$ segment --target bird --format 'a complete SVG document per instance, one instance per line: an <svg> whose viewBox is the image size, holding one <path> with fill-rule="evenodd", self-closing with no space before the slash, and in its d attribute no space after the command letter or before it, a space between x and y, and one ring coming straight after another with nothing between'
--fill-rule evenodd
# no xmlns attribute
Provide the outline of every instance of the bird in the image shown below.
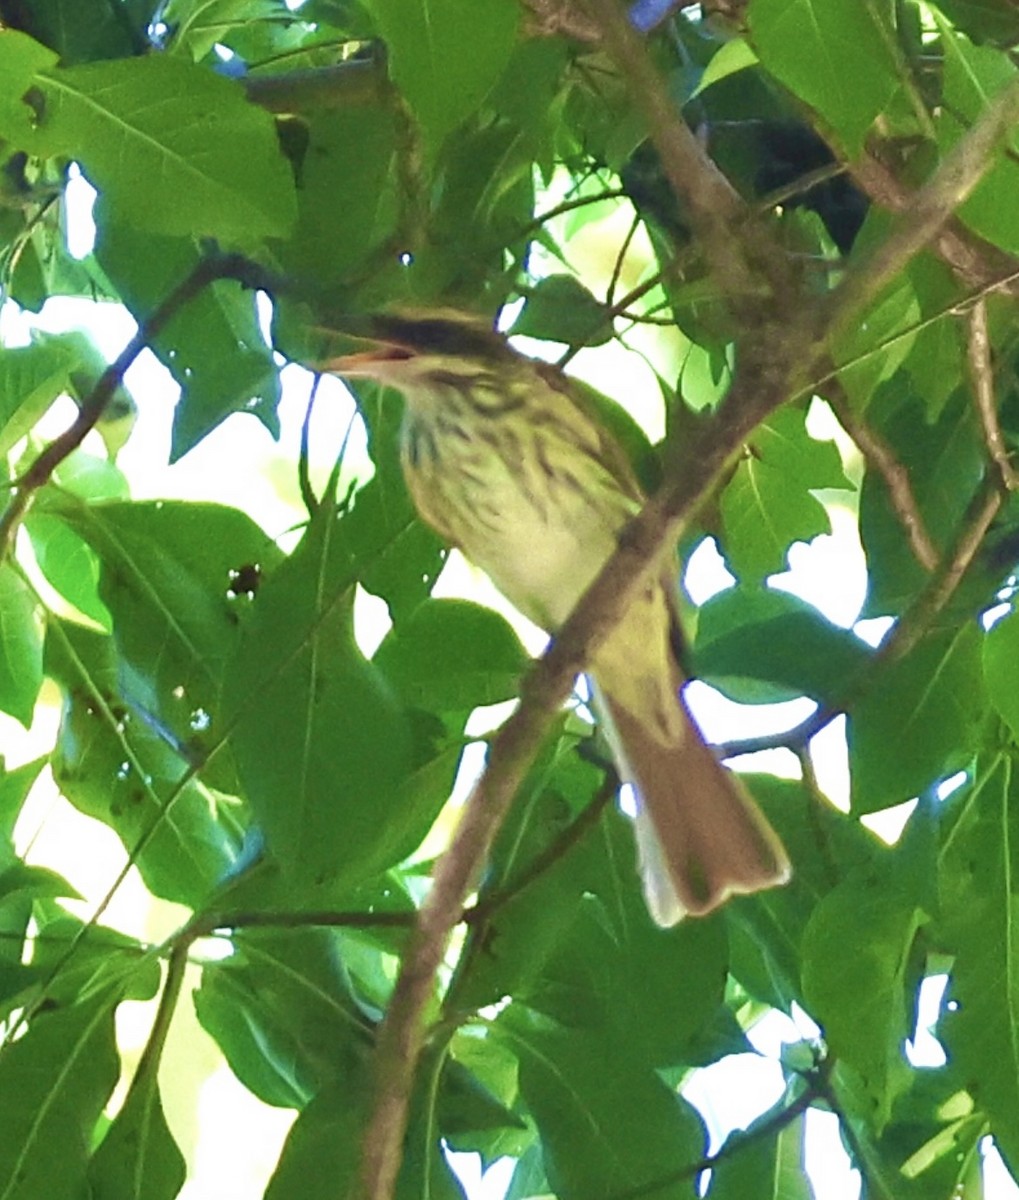
<svg viewBox="0 0 1019 1200"><path fill-rule="evenodd" d="M516 610L554 637L610 556L645 499L626 454L584 389L556 366L522 354L484 320L457 309L377 312L359 326L363 349L324 356L318 368L351 380L367 380L399 390L405 400L399 451L408 489L421 518L486 574ZM622 779L632 784L636 797L635 836L645 899L654 922L667 928L685 916L706 916L732 895L758 892L787 881L791 865L779 838L741 781L720 763L692 719L683 694L686 681L676 653L677 585L673 568L664 559L619 621L595 650L588 666L594 705Z"/></svg>

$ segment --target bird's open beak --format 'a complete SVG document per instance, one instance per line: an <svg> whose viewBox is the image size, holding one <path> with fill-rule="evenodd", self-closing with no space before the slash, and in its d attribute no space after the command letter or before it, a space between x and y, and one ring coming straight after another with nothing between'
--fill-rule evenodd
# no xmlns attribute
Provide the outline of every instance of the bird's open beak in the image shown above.
<svg viewBox="0 0 1019 1200"><path fill-rule="evenodd" d="M355 378L367 377L372 378L378 374L380 366L385 364L406 361L414 356L410 349L396 345L380 344L371 349L335 356L315 364L317 370Z"/></svg>

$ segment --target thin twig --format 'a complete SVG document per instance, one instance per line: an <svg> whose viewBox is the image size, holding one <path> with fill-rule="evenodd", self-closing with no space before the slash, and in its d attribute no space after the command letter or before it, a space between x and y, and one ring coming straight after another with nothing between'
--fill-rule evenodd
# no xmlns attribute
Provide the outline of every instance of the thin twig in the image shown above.
<svg viewBox="0 0 1019 1200"><path fill-rule="evenodd" d="M868 691L879 683L881 669L902 658L916 646L954 594L973 561L1002 502L1001 486L995 481L986 484L974 497L963 520L960 532L950 554L943 560L936 572L875 653L851 679L839 701L821 707L793 729L778 733L734 740L716 745L715 751L723 759L779 748L790 748L796 753L833 720L847 711Z"/></svg>
<svg viewBox="0 0 1019 1200"><path fill-rule="evenodd" d="M1016 490L1019 480L1012 465L999 420L995 395L994 376L989 336L986 300L982 297L969 309L967 321L967 358L974 401L990 459L996 465L1005 489L1010 492Z"/></svg>
<svg viewBox="0 0 1019 1200"><path fill-rule="evenodd" d="M641 224L641 216L635 212L626 235L616 256L611 277L606 291L605 304L610 307L614 302L615 293L631 243Z"/></svg>
<svg viewBox="0 0 1019 1200"><path fill-rule="evenodd" d="M463 918L468 925L475 926L487 920L535 882L542 875L558 862L597 824L619 787L619 781L614 771L609 770L601 786L585 809L559 833L542 852L535 856L518 875L503 886L496 889L465 910Z"/></svg>
<svg viewBox="0 0 1019 1200"><path fill-rule="evenodd" d="M829 884L833 887L839 878L839 872L833 857L831 845L822 825L822 814L831 807L818 782L809 745L804 743L794 750L801 768L802 782L808 800L808 816L814 841L823 864Z"/></svg>
<svg viewBox="0 0 1019 1200"><path fill-rule="evenodd" d="M835 380L826 387L824 395L842 425L862 454L868 466L881 476L887 489L892 509L903 529L914 557L921 567L929 573L936 569L940 555L927 530L926 525L913 491L909 473L882 437L855 413L841 385Z"/></svg>
<svg viewBox="0 0 1019 1200"><path fill-rule="evenodd" d="M117 359L107 367L93 388L83 400L71 425L42 450L15 484L12 498L0 519L0 561L10 552L18 528L38 491L48 483L54 471L80 444L101 418L117 390L122 385L124 376L140 353L152 342L179 311L214 281L230 278L255 286L266 286L256 265L236 255L213 255L203 259L138 326L135 333Z"/></svg>
<svg viewBox="0 0 1019 1200"><path fill-rule="evenodd" d="M610 1200L638 1200L642 1197L665 1191L689 1179L694 1179L744 1151L747 1147L775 1136L807 1111L819 1099L828 1100L820 1069L810 1079L803 1091L785 1107L735 1139L728 1139L717 1152L642 1184L611 1196ZM825 1070L823 1078L828 1077Z"/></svg>

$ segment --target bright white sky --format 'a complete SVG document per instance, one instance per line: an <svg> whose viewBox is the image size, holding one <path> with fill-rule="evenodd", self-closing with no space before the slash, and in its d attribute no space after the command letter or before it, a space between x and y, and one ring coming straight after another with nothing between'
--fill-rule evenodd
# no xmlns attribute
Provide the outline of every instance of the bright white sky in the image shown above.
<svg viewBox="0 0 1019 1200"><path fill-rule="evenodd" d="M146 351L125 379L139 406L137 429L118 460L137 496L211 499L243 508L275 536L299 522L303 511L294 494L293 469L312 376L293 365L285 370L279 445L247 414L232 417L173 468L166 465L176 388L166 370ZM294 1115L260 1105L236 1081L184 1002L179 1008L161 1076L168 1119L185 1152L196 1164L181 1200L251 1200L262 1192ZM817 1036L817 1030L804 1014L795 1022L775 1012L749 1032L757 1054L734 1056L694 1074L682 1091L705 1117L714 1151L731 1130L745 1126L782 1096L783 1076L778 1060L783 1044ZM123 861L123 851L107 829L83 817L48 789L35 793L17 832L24 843L32 842L32 858L65 874L88 899L79 911L87 914ZM789 570L771 582L808 600L838 624L851 628L858 616L865 592L864 562L848 497L832 496L832 533L792 548ZM120 352L134 326L120 307L54 299L37 319L6 306L0 313L0 331L7 346L27 341L33 327L53 331L85 327L108 358ZM718 740L790 728L811 711L809 702L753 707L734 705L702 685L692 685L689 698L709 739ZM842 1148L834 1116L809 1115L806 1157L818 1200L857 1200L860 1183ZM338 380L324 380L317 400L311 441L313 481L321 484L329 473L354 412L350 398ZM134 936L158 942L187 917L179 907L151 900L134 873L104 919ZM579 355L574 368L614 396L660 395L653 375L634 354ZM30 737L13 722L0 718L0 746L10 767L27 760L52 742L57 710L44 707ZM838 722L817 740L817 770L821 784L836 803L848 803L844 736ZM926 1028L936 1019L943 980L931 981L923 989L918 1031L908 1053L915 1065L938 1065L944 1053ZM501 1200L511 1164L497 1164L482 1181L475 1156L457 1155L455 1163L472 1200ZM713 546L706 544L694 556L687 581L692 595L700 603L730 581ZM77 254L87 253L92 239L89 187L79 178L69 190L69 236ZM133 1061L144 1042L154 1007L125 1003L118 1023L126 1056ZM440 583L442 592L493 600L491 589L463 563L453 565ZM385 631L385 605L366 597L358 610L358 636L369 654ZM989 1200L1015 1200L1019 1194L992 1149L985 1162ZM739 765L793 776L798 767L791 755L776 751ZM814 436L833 437L836 428L821 407L812 416ZM883 836L895 838L908 812L900 811L878 826ZM65 425L71 411L69 401L50 414L48 435ZM365 458L363 432L355 422L350 454L355 462ZM457 790L466 790L479 756L470 754ZM637 411L653 436L661 433L659 418ZM520 627L532 650L540 648L540 635Z"/></svg>

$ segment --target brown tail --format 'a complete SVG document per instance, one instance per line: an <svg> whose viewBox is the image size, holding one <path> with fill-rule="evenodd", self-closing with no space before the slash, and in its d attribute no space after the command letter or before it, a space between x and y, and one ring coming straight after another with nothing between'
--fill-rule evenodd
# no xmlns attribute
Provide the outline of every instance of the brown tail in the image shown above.
<svg viewBox="0 0 1019 1200"><path fill-rule="evenodd" d="M680 696L685 721L682 738L668 745L652 736L628 711L602 696L617 739L623 773L639 793L637 836L645 893L653 918L661 925L672 925L686 914L703 915L715 909L734 893L753 893L788 881L791 866L780 840L736 776L721 765L704 742Z"/></svg>

